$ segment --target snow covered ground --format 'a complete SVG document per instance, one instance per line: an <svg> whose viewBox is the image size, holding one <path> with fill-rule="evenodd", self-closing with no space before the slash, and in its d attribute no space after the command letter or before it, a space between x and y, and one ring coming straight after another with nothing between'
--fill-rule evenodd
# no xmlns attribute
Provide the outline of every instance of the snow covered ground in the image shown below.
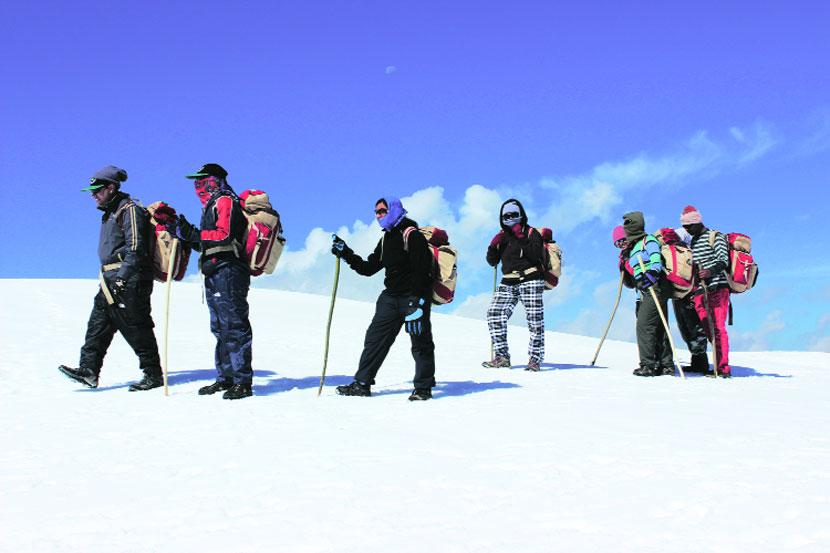
<svg viewBox="0 0 830 553"><path fill-rule="evenodd" d="M489 338L483 321L434 314L439 384L432 402L408 402L413 368L406 335L401 335L381 371L371 399L339 397L332 386L350 382L373 309L371 304L337 300L325 389L317 398L329 298L261 289L251 290L255 377L253 398L234 402L196 395L197 388L214 380L207 308L201 304L198 284L175 284L171 309L169 398L161 391L127 393L126 385L140 378L135 357L120 336L113 343L97 390L86 390L57 373L58 363L76 365L96 282L77 280L0 280L0 377L0 552L293 552L496 552L830 552L830 354L791 352L733 353L733 380L632 377L637 355L634 343L606 342L595 367L588 367L598 340L548 332L547 361L541 373L480 368L489 353ZM526 362L526 329L510 327L513 363ZM163 286L157 285L153 298L159 342L162 336Z"/></svg>

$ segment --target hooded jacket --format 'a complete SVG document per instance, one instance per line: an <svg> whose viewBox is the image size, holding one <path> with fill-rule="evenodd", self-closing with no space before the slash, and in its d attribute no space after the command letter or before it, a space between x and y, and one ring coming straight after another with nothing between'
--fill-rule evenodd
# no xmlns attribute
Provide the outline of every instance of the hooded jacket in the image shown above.
<svg viewBox="0 0 830 553"><path fill-rule="evenodd" d="M103 212L101 229L99 237L98 254L102 266L121 264L119 266L104 272L104 276L109 280L121 279L125 281L136 275L152 280L151 262L149 258L150 232L149 220L144 209L135 203L126 193L118 191L104 207L98 207Z"/></svg>
<svg viewBox="0 0 830 553"><path fill-rule="evenodd" d="M654 271L661 274L664 268L660 244L654 236L645 232L645 225L643 213L638 211L628 213L623 216L624 223L623 225L630 248L622 253L627 253L627 261L630 266L635 281L639 281L642 277L643 269L638 261L642 259L646 271Z"/></svg>
<svg viewBox="0 0 830 553"><path fill-rule="evenodd" d="M420 232L411 232L408 239L408 247L404 248L403 230L409 227L418 228L418 223L404 216L391 230L385 230L373 253L365 260L352 252L343 258L356 273L370 277L385 268L385 293L396 297L417 296L428 302L432 297L432 260L426 239Z"/></svg>
<svg viewBox="0 0 830 553"><path fill-rule="evenodd" d="M496 246L488 247L486 259L491 266L495 266L501 261L503 275L502 284L515 284L529 280L544 280L545 249L541 234L535 230L528 235L527 217L524 208L518 200L511 198L502 204L499 213L499 222L505 239ZM514 203L519 206L521 225L524 235L523 239L516 237L511 229L503 223L504 207L510 203ZM533 267L538 270L532 271Z"/></svg>

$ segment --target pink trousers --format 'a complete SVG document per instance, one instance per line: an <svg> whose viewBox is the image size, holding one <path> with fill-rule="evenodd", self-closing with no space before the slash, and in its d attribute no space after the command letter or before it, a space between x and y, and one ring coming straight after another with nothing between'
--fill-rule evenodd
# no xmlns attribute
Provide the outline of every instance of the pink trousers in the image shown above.
<svg viewBox="0 0 830 553"><path fill-rule="evenodd" d="M730 301L730 291L727 287L715 290L709 291L708 296L709 308L711 312L715 335L715 350L717 355L718 373L731 373L728 359L729 349L728 337L726 327ZM694 297L695 308L707 337L710 342L712 341L708 317L704 302L703 293Z"/></svg>

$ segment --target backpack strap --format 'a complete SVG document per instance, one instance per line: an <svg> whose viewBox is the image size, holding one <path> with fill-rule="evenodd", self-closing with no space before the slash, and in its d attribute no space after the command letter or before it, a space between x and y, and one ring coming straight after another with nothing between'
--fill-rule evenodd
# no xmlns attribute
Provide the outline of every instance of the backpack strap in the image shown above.
<svg viewBox="0 0 830 553"><path fill-rule="evenodd" d="M402 235L403 233L404 251L408 251L408 238L410 234L413 230L418 230L414 227L411 226L404 229Z"/></svg>

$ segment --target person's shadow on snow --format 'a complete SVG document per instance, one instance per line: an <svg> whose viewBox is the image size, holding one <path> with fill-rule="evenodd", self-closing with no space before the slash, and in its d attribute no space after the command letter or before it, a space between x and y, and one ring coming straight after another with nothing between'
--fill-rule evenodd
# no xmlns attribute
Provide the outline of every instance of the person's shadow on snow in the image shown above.
<svg viewBox="0 0 830 553"><path fill-rule="evenodd" d="M596 366L577 364L548 363L541 363L540 366L541 367L540 372L543 372L553 370L559 371L564 370L591 369L600 369L604 370L608 368L604 366ZM520 368L524 368L523 366Z"/></svg>
<svg viewBox="0 0 830 553"><path fill-rule="evenodd" d="M733 365L730 365L732 376L732 378L759 377L786 378L793 378L793 375L783 375L776 373L762 373L752 368ZM686 376L700 378L705 377L705 375L698 373L686 372Z"/></svg>

